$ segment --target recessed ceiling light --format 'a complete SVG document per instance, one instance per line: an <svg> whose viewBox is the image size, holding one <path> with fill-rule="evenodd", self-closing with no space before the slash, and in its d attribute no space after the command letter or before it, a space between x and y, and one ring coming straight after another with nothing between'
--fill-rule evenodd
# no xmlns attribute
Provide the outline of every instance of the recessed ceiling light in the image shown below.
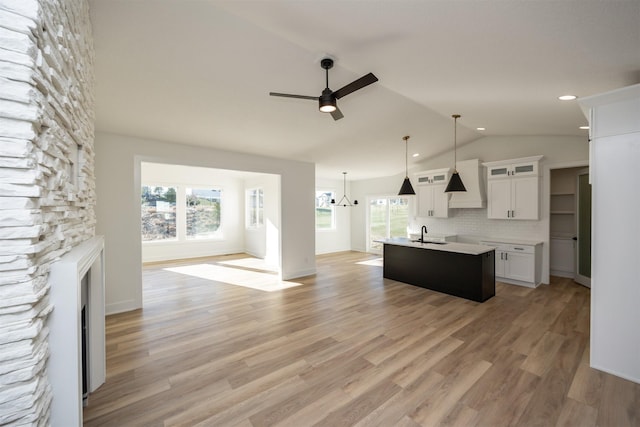
<svg viewBox="0 0 640 427"><path fill-rule="evenodd" d="M411 156L413 157L416 158L414 157L419 157L419 153L415 153Z"/></svg>
<svg viewBox="0 0 640 427"><path fill-rule="evenodd" d="M483 127L477 127L476 129L479 131L482 131L487 130Z"/></svg>
<svg viewBox="0 0 640 427"><path fill-rule="evenodd" d="M561 95L563 96L559 96L558 99L564 101L570 100L574 100L578 97L574 95Z"/></svg>
<svg viewBox="0 0 640 427"><path fill-rule="evenodd" d="M589 128L589 126L580 126L579 129L586 130L590 129Z"/></svg>

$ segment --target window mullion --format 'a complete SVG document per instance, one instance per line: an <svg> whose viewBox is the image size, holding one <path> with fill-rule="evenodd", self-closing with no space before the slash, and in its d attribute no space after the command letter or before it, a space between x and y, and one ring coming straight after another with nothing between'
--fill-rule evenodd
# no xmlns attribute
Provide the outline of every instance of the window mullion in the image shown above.
<svg viewBox="0 0 640 427"><path fill-rule="evenodd" d="M185 241L186 239L186 194L184 185L180 185L176 186L176 190L177 194L176 199L176 221L177 241Z"/></svg>

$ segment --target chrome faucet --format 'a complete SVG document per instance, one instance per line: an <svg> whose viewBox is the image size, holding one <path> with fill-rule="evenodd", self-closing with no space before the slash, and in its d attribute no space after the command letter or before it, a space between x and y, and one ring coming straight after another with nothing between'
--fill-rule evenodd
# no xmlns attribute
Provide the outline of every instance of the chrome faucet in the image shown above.
<svg viewBox="0 0 640 427"><path fill-rule="evenodd" d="M421 240L420 238L421 243L424 243L424 235L427 234L427 228L424 224L421 229Z"/></svg>

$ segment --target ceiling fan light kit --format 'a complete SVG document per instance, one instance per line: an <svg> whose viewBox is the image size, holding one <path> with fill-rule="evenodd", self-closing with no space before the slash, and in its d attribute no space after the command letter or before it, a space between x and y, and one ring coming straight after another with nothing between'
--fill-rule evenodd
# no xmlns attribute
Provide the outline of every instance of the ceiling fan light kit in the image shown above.
<svg viewBox="0 0 640 427"><path fill-rule="evenodd" d="M446 188L444 192L465 192L467 191L462 181L456 168L457 163L456 152L456 144L457 134L456 136L457 119L461 117L459 114L455 114L451 116L454 118L454 171Z"/></svg>
<svg viewBox="0 0 640 427"><path fill-rule="evenodd" d="M377 77L374 74L370 73L350 83L336 91L332 91L329 87L328 76L328 70L332 68L334 63L333 59L329 58L323 58L320 63L321 67L325 70L326 82L326 86L319 97L272 92L269 93L270 96L284 97L302 99L317 100L319 103L319 111L331 114L334 120L338 120L344 117L342 113L337 106L337 100L366 86L378 81Z"/></svg>
<svg viewBox="0 0 640 427"><path fill-rule="evenodd" d="M322 94L319 99L319 108L320 112L330 113L336 111L337 107L337 103L335 98L332 93L329 89L324 89Z"/></svg>

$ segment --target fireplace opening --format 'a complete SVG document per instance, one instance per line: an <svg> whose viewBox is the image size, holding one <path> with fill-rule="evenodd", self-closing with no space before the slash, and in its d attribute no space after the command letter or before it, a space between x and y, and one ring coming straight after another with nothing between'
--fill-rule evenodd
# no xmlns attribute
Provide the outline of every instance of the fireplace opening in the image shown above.
<svg viewBox="0 0 640 427"><path fill-rule="evenodd" d="M89 272L87 272L81 280L81 340L82 380L82 405L87 407L88 401L88 397L89 363L89 348L88 341L89 337L88 330L88 312Z"/></svg>

